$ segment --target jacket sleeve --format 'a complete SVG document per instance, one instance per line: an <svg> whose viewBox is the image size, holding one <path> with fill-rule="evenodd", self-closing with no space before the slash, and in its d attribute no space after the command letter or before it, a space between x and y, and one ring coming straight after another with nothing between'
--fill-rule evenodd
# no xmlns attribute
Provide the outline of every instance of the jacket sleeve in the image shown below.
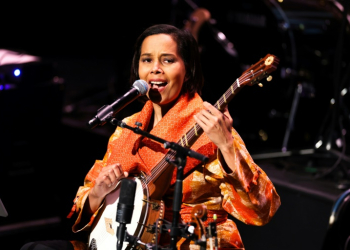
<svg viewBox="0 0 350 250"><path fill-rule="evenodd" d="M227 212L237 219L247 224L259 226L263 225L269 222L274 215L281 204L280 198L273 184L264 171L254 162L243 141L236 130L232 129L232 134L234 138L235 160L235 164L236 168L234 172L230 171L219 151L218 154L218 160L220 165L223 170L223 180L220 185L221 193L223 197L222 206Z"/></svg>
<svg viewBox="0 0 350 250"><path fill-rule="evenodd" d="M73 201L73 206L70 213L68 214L67 218L71 218L75 213L76 217L76 220L72 227L73 232L77 232L88 229L92 224L101 207L103 206L103 202L97 211L92 215L89 221L82 220L84 213L84 205L91 189L95 185L95 180L98 176L102 168L106 166L106 162L110 156L113 146L113 142L120 137L122 132L122 128L118 127L109 139L108 143L107 150L102 160L96 160L94 164L89 171L85 177L84 181L84 185L79 187L75 197ZM126 122L133 117L132 116L122 120Z"/></svg>

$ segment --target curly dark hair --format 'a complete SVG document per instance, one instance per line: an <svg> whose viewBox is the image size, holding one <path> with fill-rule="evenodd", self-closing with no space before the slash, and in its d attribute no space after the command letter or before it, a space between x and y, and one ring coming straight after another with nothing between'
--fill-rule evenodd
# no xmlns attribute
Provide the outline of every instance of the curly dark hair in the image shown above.
<svg viewBox="0 0 350 250"><path fill-rule="evenodd" d="M195 93L201 94L201 91L204 83L204 79L200 62L200 59L197 41L195 39L190 32L186 30L182 30L174 26L166 24L158 24L150 27L145 30L137 39L134 48L134 52L131 69L130 76L130 84L132 84L139 79L138 70L142 44L145 38L152 35L161 34L167 34L171 36L177 44L178 52L184 62L186 71L186 80L183 85L181 92L181 94L188 93L190 98L194 96Z"/></svg>

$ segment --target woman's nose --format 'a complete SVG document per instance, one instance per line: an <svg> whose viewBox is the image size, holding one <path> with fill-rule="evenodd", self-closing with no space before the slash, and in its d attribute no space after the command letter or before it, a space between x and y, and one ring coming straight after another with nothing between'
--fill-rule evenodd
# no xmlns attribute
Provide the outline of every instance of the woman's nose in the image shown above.
<svg viewBox="0 0 350 250"><path fill-rule="evenodd" d="M153 66L152 67L152 73L158 74L156 73L162 73L163 71L159 62L154 62Z"/></svg>

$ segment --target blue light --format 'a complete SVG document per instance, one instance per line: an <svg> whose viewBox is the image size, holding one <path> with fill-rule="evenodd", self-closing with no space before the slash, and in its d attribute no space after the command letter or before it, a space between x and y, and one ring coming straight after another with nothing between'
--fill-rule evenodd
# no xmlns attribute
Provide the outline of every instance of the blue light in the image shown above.
<svg viewBox="0 0 350 250"><path fill-rule="evenodd" d="M15 77L16 75L16 77L20 76L21 72L20 69L15 69L13 73Z"/></svg>

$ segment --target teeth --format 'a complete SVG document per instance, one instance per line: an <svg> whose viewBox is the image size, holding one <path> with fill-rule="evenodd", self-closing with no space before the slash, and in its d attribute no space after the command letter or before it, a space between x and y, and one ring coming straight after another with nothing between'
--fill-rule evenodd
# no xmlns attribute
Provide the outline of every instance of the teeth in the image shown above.
<svg viewBox="0 0 350 250"><path fill-rule="evenodd" d="M160 84L164 84L166 82L157 81L153 81L149 83L153 84L157 84L156 85Z"/></svg>

